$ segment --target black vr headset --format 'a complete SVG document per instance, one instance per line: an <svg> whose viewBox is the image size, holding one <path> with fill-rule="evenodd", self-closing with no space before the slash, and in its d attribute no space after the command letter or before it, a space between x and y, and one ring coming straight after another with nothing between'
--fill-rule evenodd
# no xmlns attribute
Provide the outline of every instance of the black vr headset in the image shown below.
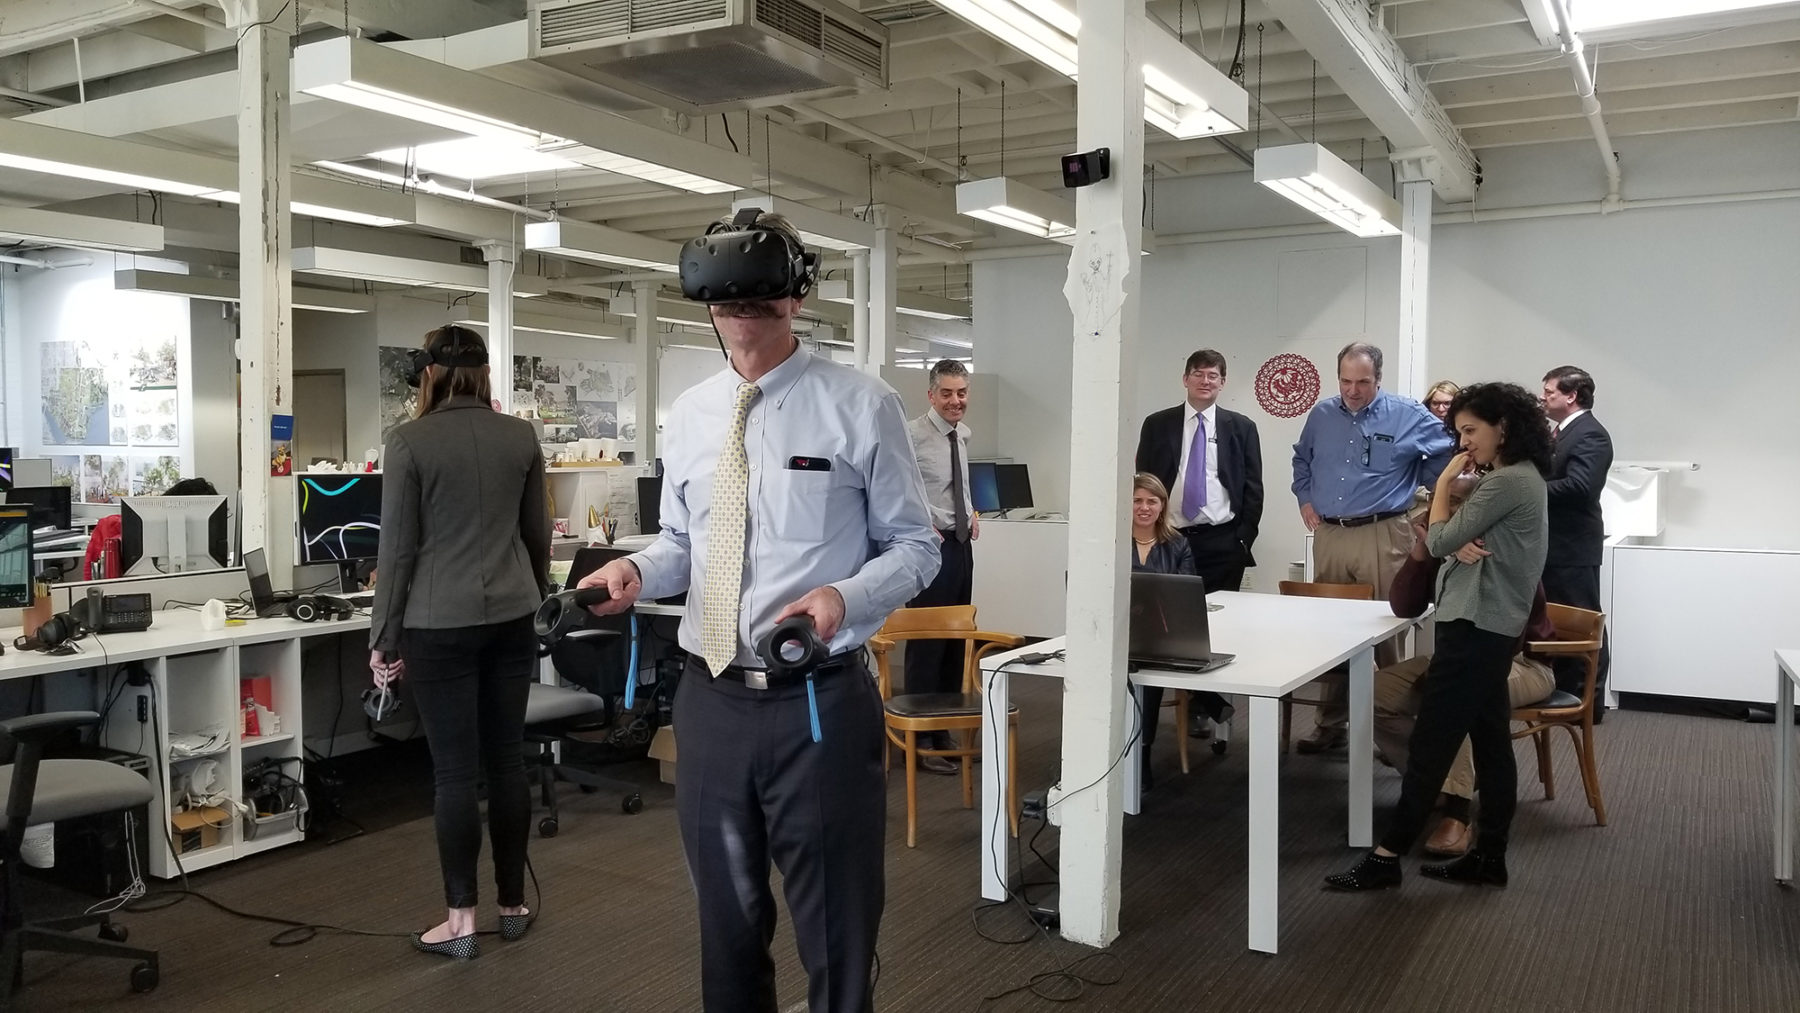
<svg viewBox="0 0 1800 1013"><path fill-rule="evenodd" d="M680 251L679 274L684 298L707 304L805 297L816 281L819 267L818 255L797 246L772 227L755 222L765 212L755 207L739 210L729 224L715 223L703 237L688 241Z"/></svg>
<svg viewBox="0 0 1800 1013"><path fill-rule="evenodd" d="M471 340L465 344L463 334L455 334L450 341L439 347L412 349L407 352L409 365L407 381L409 387L419 388L425 367L434 364L446 367L481 366L489 364L488 352ZM464 344L460 350L452 351L451 345ZM470 340L477 338L472 332L465 332Z"/></svg>

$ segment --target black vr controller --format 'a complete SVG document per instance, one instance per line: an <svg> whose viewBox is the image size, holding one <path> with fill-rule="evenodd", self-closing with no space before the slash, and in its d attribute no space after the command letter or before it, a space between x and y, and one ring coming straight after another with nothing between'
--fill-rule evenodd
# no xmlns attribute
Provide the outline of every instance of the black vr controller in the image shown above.
<svg viewBox="0 0 1800 1013"><path fill-rule="evenodd" d="M683 245L679 258L679 274L684 298L708 304L804 297L812 288L820 268L817 254L792 245L781 233L756 221L763 211L754 207L740 210L729 224L715 224L706 234Z"/></svg>
<svg viewBox="0 0 1800 1013"><path fill-rule="evenodd" d="M587 607L609 600L611 595L603 585L558 592L547 597L540 606L534 617L534 631L545 647L552 647L565 638L582 639L617 636L619 631L586 628Z"/></svg>
<svg viewBox="0 0 1800 1013"><path fill-rule="evenodd" d="M757 653L771 676L806 676L820 666L829 656L829 649L819 638L812 616L797 615L780 622L764 636L757 645Z"/></svg>

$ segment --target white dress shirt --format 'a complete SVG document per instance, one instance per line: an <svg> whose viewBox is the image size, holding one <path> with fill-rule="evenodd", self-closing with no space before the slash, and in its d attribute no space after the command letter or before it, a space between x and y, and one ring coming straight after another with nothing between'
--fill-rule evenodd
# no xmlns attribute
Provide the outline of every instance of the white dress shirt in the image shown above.
<svg viewBox="0 0 1800 1013"><path fill-rule="evenodd" d="M933 409L909 422L908 426L933 524L940 531L951 531L955 528L954 491L948 435L954 430L957 434L961 467L965 516L972 520L975 516L968 472L970 428L960 422L953 427Z"/></svg>
<svg viewBox="0 0 1800 1013"><path fill-rule="evenodd" d="M827 583L839 591L845 603L844 622L829 644L833 654L861 646L891 614L927 586L941 561L898 393L881 380L800 349L756 382L762 390L749 409L744 440L748 469L746 560L741 595L737 665L764 668L753 648L786 606ZM666 428L660 538L648 549L629 557L642 574L642 599L650 600L704 587L713 475L731 424L740 375L729 367L681 394L674 402ZM690 654L702 654L703 596L691 594L680 626L679 643Z"/></svg>
<svg viewBox="0 0 1800 1013"><path fill-rule="evenodd" d="M1588 409L1577 408L1562 420L1556 424L1555 429L1559 433L1567 428L1571 423L1582 415L1587 413Z"/></svg>
<svg viewBox="0 0 1800 1013"><path fill-rule="evenodd" d="M1169 501L1170 514L1179 528L1195 524L1224 524L1234 519L1235 513L1219 477L1219 438L1216 403L1201 412L1188 403L1186 409L1178 470ZM1207 439L1205 462L1206 504L1191 523L1183 505L1183 491L1186 486L1188 465L1197 428L1197 418L1205 416Z"/></svg>

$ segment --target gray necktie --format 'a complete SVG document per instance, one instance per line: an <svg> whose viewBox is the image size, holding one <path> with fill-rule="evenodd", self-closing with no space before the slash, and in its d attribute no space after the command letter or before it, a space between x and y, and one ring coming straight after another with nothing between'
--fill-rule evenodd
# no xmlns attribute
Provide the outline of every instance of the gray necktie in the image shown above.
<svg viewBox="0 0 1800 1013"><path fill-rule="evenodd" d="M959 541L968 541L970 526L970 519L966 504L964 474L960 451L960 443L957 432L953 429L948 435L950 447L952 478L952 490L954 501L954 532Z"/></svg>

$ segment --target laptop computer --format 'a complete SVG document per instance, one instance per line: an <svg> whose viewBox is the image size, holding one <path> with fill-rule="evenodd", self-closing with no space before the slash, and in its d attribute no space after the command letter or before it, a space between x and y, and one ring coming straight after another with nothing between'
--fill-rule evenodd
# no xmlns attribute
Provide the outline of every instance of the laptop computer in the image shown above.
<svg viewBox="0 0 1800 1013"><path fill-rule="evenodd" d="M1128 659L1135 666L1198 672L1210 671L1231 662L1235 655L1211 652L1208 613L1203 580L1196 576L1138 571L1131 573Z"/></svg>
<svg viewBox="0 0 1800 1013"><path fill-rule="evenodd" d="M261 618L287 616L286 605L294 596L289 591L278 595L273 589L263 549L247 549L243 554L243 564L248 579L254 614Z"/></svg>

